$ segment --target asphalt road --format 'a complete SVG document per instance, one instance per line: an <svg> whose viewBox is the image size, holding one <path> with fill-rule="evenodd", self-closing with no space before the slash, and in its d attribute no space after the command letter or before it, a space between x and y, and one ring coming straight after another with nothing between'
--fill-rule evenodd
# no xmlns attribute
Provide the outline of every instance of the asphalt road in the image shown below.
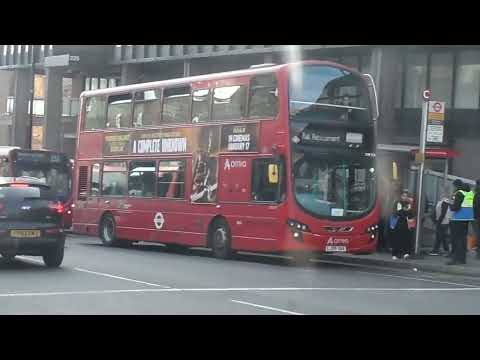
<svg viewBox="0 0 480 360"><path fill-rule="evenodd" d="M183 253L170 251L160 245L140 243L130 248L109 248L102 246L98 238L70 235L67 240L64 263L60 269L47 269L39 257L20 257L10 264L0 258L0 314L216 314L252 315L351 314L480 314L480 279L421 273L411 271L360 267L314 262L306 266L294 266L285 258L241 254L234 260L217 260L206 250L190 249Z"/></svg>

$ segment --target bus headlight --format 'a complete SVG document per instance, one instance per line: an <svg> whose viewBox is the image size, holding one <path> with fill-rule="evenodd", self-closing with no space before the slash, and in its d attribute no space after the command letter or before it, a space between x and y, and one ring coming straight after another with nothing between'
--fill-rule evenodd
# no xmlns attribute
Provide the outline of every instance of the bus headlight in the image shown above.
<svg viewBox="0 0 480 360"><path fill-rule="evenodd" d="M310 232L310 230L308 226L307 225L295 220L290 219L286 221L289 226L290 227L297 232L298 232L298 230L306 232Z"/></svg>

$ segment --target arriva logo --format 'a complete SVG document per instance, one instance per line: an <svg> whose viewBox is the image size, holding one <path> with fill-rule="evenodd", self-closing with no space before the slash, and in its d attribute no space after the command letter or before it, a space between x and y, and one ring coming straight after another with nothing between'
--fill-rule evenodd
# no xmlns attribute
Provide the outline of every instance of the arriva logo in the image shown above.
<svg viewBox="0 0 480 360"><path fill-rule="evenodd" d="M246 168L247 166L246 161L236 160L231 161L228 159L226 159L225 162L224 166L224 170L229 170L232 168Z"/></svg>

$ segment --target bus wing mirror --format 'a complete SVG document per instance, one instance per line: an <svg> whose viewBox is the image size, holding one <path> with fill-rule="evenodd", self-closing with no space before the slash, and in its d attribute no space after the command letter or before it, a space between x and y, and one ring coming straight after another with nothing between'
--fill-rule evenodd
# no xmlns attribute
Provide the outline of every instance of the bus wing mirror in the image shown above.
<svg viewBox="0 0 480 360"><path fill-rule="evenodd" d="M270 184L278 184L279 179L278 176L278 165L276 164L269 164L268 167L268 179Z"/></svg>
<svg viewBox="0 0 480 360"><path fill-rule="evenodd" d="M372 112L374 122L378 119L379 115L379 111L378 100L375 83L373 77L369 74L363 74L366 79L367 79L369 92L369 96L371 100Z"/></svg>

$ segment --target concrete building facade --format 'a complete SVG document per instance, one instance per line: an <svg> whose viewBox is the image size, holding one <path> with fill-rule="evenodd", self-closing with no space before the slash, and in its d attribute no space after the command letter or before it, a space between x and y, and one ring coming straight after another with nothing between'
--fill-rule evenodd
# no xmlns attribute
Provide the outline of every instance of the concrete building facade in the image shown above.
<svg viewBox="0 0 480 360"><path fill-rule="evenodd" d="M412 157L409 150L418 147L422 103L421 94L424 89L432 88L432 99L446 102L445 134L443 143L428 146L449 148L461 152L461 157L449 161L450 174L472 179L480 177L480 162L476 161L476 155L480 150L480 59L480 46L405 46L337 45L308 45L290 46L268 45L0 45L0 120L0 142L27 147L29 123L29 103L32 85L32 70L45 78L44 91L43 106L42 114L34 116L34 124L40 131L44 148L61 150L73 157L75 150L76 126L79 94L84 90L232 70L245 68L260 63L281 63L303 59L333 60L371 74L375 80L379 97L380 117L377 124L379 169L381 174L390 176L393 163L398 168L401 182L408 183L411 173ZM5 111L7 94L15 99L11 113ZM442 172L444 163L432 161L428 166ZM4 136L6 127L10 128L9 136ZM14 82L14 94L10 93Z"/></svg>

